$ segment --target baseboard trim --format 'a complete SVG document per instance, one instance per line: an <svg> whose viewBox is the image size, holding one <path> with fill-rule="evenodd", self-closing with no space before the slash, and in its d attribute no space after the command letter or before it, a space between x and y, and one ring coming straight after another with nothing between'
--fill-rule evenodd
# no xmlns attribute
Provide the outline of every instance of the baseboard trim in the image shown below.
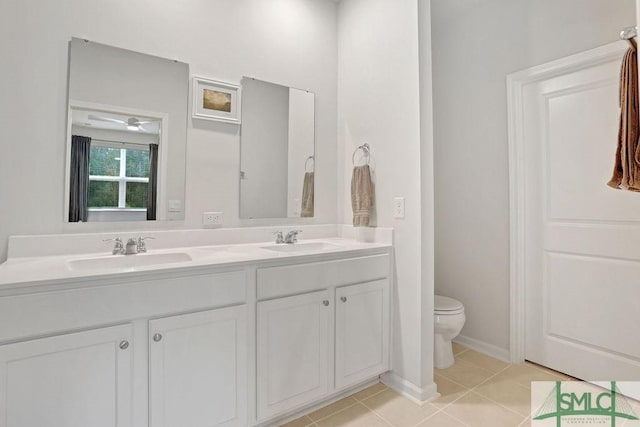
<svg viewBox="0 0 640 427"><path fill-rule="evenodd" d="M392 372L388 372L381 375L380 378L381 382L416 403L421 405L440 396L437 391L436 384L432 382L432 383L425 387L421 388Z"/></svg>
<svg viewBox="0 0 640 427"><path fill-rule="evenodd" d="M453 341L461 345L484 354L506 362L510 364L510 353L508 349L504 349L499 347L492 344L489 344L479 340L462 335L458 335Z"/></svg>

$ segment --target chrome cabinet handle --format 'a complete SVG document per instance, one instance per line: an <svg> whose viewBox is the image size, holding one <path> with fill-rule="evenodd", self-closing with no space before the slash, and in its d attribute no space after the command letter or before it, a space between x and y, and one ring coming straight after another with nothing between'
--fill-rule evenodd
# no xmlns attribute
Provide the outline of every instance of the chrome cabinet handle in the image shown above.
<svg viewBox="0 0 640 427"><path fill-rule="evenodd" d="M129 346L129 342L126 340L124 340L119 343L119 348L122 350L126 350Z"/></svg>
<svg viewBox="0 0 640 427"><path fill-rule="evenodd" d="M158 342L162 340L162 335L163 334L157 333L153 335L153 340L156 342Z"/></svg>
<svg viewBox="0 0 640 427"><path fill-rule="evenodd" d="M343 303L346 302L347 302L347 297L345 296L343 296L340 298Z"/></svg>
<svg viewBox="0 0 640 427"><path fill-rule="evenodd" d="M324 306L329 306L329 302L328 300L324 300L323 303Z"/></svg>

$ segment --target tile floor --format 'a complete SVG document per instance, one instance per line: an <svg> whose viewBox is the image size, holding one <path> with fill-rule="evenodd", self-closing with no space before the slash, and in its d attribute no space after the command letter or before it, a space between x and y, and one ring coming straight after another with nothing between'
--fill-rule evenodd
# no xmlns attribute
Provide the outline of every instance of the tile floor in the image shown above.
<svg viewBox="0 0 640 427"><path fill-rule="evenodd" d="M530 381L554 381L572 379L557 372L532 364L512 365L455 344L456 363L453 367L441 370L435 369L434 376L441 396L437 399L420 406L381 384L377 384L355 394L286 424L285 427L376 427L381 426L390 427L514 427L530 425Z"/></svg>

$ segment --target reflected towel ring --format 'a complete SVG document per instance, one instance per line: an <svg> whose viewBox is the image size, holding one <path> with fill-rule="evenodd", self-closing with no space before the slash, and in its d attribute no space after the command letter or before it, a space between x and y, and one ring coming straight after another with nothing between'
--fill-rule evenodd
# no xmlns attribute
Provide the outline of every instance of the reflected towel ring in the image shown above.
<svg viewBox="0 0 640 427"><path fill-rule="evenodd" d="M622 30L619 35L620 39L629 42L631 46L635 49L637 45L635 40L633 39L638 36L638 32L637 27L633 26L634 27L628 27Z"/></svg>
<svg viewBox="0 0 640 427"><path fill-rule="evenodd" d="M309 156L305 161L305 172L314 172L315 166L315 161L314 156ZM312 163L312 167L311 170L308 170L308 163L311 159Z"/></svg>
<svg viewBox="0 0 640 427"><path fill-rule="evenodd" d="M354 151L352 155L352 165L355 166L355 156L358 151L358 150L362 150L366 159L366 165L370 165L370 147L368 143L364 143L363 145L357 147Z"/></svg>

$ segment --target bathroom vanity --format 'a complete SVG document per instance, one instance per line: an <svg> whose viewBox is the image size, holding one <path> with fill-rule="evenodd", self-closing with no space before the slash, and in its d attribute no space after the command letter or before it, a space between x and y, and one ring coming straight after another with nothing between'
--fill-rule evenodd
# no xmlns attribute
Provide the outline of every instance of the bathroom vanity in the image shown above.
<svg viewBox="0 0 640 427"><path fill-rule="evenodd" d="M0 415L0 427L33 426L150 426L154 427L274 425L296 413L367 384L389 369L391 244L363 243L341 238L327 238L286 245L259 243L198 246L149 250L148 254L126 256L101 253L87 255L67 254L12 258L0 267Z"/></svg>

